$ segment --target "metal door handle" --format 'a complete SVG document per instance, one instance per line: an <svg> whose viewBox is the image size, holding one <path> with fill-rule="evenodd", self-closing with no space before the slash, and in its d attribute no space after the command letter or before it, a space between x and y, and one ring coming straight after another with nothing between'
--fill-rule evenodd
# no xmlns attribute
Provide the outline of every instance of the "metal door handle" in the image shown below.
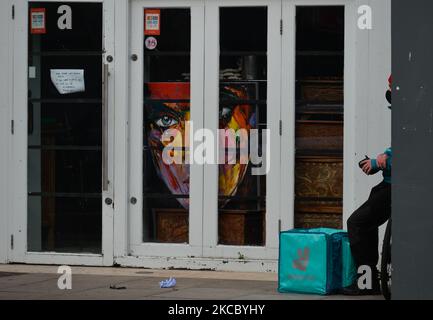
<svg viewBox="0 0 433 320"><path fill-rule="evenodd" d="M108 183L109 185L108 176L108 81L109 73L108 64L103 64L102 87L102 191L108 191Z"/></svg>

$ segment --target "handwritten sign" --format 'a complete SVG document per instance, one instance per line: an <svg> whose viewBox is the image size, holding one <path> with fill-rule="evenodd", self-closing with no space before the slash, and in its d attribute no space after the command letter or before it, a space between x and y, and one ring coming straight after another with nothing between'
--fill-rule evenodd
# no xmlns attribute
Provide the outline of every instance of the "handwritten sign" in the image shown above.
<svg viewBox="0 0 433 320"><path fill-rule="evenodd" d="M60 94L69 94L73 93L84 92L85 90L84 74L84 70L80 69L51 69L50 72L52 82Z"/></svg>

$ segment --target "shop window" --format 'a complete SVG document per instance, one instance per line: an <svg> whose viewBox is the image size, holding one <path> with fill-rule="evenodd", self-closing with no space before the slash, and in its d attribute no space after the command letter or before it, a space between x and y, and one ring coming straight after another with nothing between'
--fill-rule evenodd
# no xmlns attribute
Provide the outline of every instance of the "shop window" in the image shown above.
<svg viewBox="0 0 433 320"><path fill-rule="evenodd" d="M177 9L144 9L145 21L154 20L154 28L150 22L145 24L144 39L144 113L143 133L144 137L143 164L143 242L187 243L189 236L189 219L190 181L189 166L185 161L181 163L166 164L163 159L163 150L166 145L161 140L162 134L168 130L176 130L181 137L181 141L185 141L186 122L190 120L190 61L191 39L191 18L190 9L175 8ZM188 151L183 144L175 147L174 152L184 160L188 158Z"/></svg>
<svg viewBox="0 0 433 320"><path fill-rule="evenodd" d="M327 227L342 228L343 190L343 160L344 96L344 6L306 6L297 8L296 13L296 156L295 199L295 227L301 228L318 227Z"/></svg>
<svg viewBox="0 0 433 320"><path fill-rule="evenodd" d="M220 11L220 40L219 125L219 129L249 132L252 129L267 129L267 7L222 7ZM219 244L261 246L265 245L266 185L266 175L252 175L252 162L245 164L240 160L241 148L240 135L235 145L231 145L227 140L224 146L220 136L220 152L226 152L226 164L219 164L218 213L218 226ZM232 154L230 148L236 149L236 158L233 164L228 163Z"/></svg>

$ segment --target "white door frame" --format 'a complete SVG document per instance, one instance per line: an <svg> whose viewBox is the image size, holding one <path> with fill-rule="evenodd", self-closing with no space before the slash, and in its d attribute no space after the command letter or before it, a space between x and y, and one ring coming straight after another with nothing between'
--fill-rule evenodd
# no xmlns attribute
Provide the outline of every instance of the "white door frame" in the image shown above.
<svg viewBox="0 0 433 320"><path fill-rule="evenodd" d="M30 0L18 0L13 3L15 7L15 18L13 22L14 53L13 66L14 73L13 82L13 116L15 132L12 138L12 169L14 173L11 186L12 192L12 217L10 221L10 229L14 240L13 247L10 251L10 262L37 264L100 265L113 265L113 208L104 204L104 199L108 197L113 198L114 191L113 182L109 184L108 190L102 193L102 254L86 254L43 252L27 252L27 150L28 146L27 131L27 106L28 44L28 3L38 1ZM114 55L114 0L71 0L67 2L103 3L103 28L105 53L104 58L109 55ZM114 128L114 106L113 102L114 94L114 78L109 76L108 85L108 128ZM114 174L114 165L113 161L114 149L114 130L108 129L108 179L112 182ZM113 66L108 64L109 72L113 74ZM62 2L64 1L45 0L42 2Z"/></svg>
<svg viewBox="0 0 433 320"><path fill-rule="evenodd" d="M129 254L133 256L160 257L185 257L189 256L200 257L202 253L202 243L203 177L203 167L197 164L190 165L190 200L189 223L189 243L185 244L159 243L143 243L143 216L142 212L143 198L143 137L142 133L143 121L143 40L144 8L191 8L191 62L190 66L191 82L190 106L192 120L195 128L203 128L203 77L204 55L203 49L204 29L204 2L199 0L164 0L160 1L152 0L131 0L130 53L138 55L138 61L130 61L130 117L129 146L130 150L129 165L129 197L135 197L137 201L136 205L128 203L130 241Z"/></svg>
<svg viewBox="0 0 433 320"><path fill-rule="evenodd" d="M282 92L281 114L283 133L281 143L281 194L280 198L282 211L281 224L283 230L292 229L294 224L295 164L295 94L296 38L296 6L319 6L340 5L345 6L344 89L344 144L343 203L343 225L345 225L345 220L353 206L353 190L355 175L354 170L356 166L355 141L355 107L356 103L355 96L355 86L356 76L355 72L356 62L356 28L357 24L356 15L356 1L352 0L284 0L282 9L283 21L282 55L282 78L281 82Z"/></svg>
<svg viewBox="0 0 433 320"><path fill-rule="evenodd" d="M204 168L206 185L207 190L204 194L204 201L205 205L203 223L204 228L203 255L207 257L216 257L236 259L240 257L249 260L259 259L268 260L274 260L278 258L279 224L280 214L279 199L280 176L279 172L280 162L280 138L279 131L280 109L280 82L281 70L279 65L281 57L281 37L280 32L281 2L272 0L206 0L205 53L206 60L205 73L205 127L217 133L218 128L219 96L219 61L220 57L219 42L219 7L231 7L268 6L268 36L267 75L268 79L267 104L267 113L268 129L270 129L270 170L266 178L267 189L266 200L266 241L264 247L218 245L218 165L208 165ZM270 110L277 110L275 113Z"/></svg>

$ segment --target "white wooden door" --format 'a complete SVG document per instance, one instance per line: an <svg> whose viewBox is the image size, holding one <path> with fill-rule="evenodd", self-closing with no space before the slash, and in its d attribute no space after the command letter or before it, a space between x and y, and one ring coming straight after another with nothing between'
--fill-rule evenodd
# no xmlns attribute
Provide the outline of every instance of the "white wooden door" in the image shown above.
<svg viewBox="0 0 433 320"><path fill-rule="evenodd" d="M249 160L243 165L239 158L230 165L228 162L205 166L204 178L205 184L203 220L203 246L204 256L238 259L277 259L280 210L279 204L280 168L280 88L281 36L280 31L281 1L240 0L232 1L206 1L205 52L206 61L205 74L205 127L216 133L219 129L230 130L244 130L249 137ZM225 138L220 136L215 152L229 152L230 147L222 146ZM252 133L255 129L261 138L258 144L253 143ZM258 162L253 154L257 150L264 158ZM237 148L241 153L243 148ZM256 171L259 166L262 170Z"/></svg>
<svg viewBox="0 0 433 320"><path fill-rule="evenodd" d="M186 142L194 128L202 128L204 111L203 95L204 37L204 2L196 0L184 1L133 1L131 6L130 117L130 157L129 168L130 188L129 192L130 254L135 256L158 257L197 257L202 255L203 169L199 164L188 164L190 152ZM175 144L174 154L181 157L181 161L169 165L164 159L164 148L170 143L161 141L162 135L171 131L178 130L175 136L181 140ZM189 128L188 123L194 124Z"/></svg>
<svg viewBox="0 0 433 320"><path fill-rule="evenodd" d="M27 263L98 265L111 265L113 260L113 142L114 138L113 121L113 86L111 58L114 54L114 42L112 28L114 24L114 0L77 2L51 1L15 1L14 37L13 169L15 177L13 187L13 214L11 218L11 261Z"/></svg>
<svg viewBox="0 0 433 320"><path fill-rule="evenodd" d="M350 211L353 203L353 172L356 162L354 134L355 130L354 92L356 55L355 50L357 20L357 7L355 1L345 0L282 0L282 16L283 32L282 39L281 86L282 98L281 109L282 129L283 133L281 143L281 193L280 198L282 211L281 224L283 230L299 227L324 225L345 227L345 218ZM334 96L326 97L324 93L316 98L310 98L304 88L316 81L316 87L330 85L341 91ZM332 130L339 131L338 135L329 134ZM308 165L319 169L308 171ZM310 126L306 137L306 125ZM321 126L323 130L317 130Z"/></svg>

